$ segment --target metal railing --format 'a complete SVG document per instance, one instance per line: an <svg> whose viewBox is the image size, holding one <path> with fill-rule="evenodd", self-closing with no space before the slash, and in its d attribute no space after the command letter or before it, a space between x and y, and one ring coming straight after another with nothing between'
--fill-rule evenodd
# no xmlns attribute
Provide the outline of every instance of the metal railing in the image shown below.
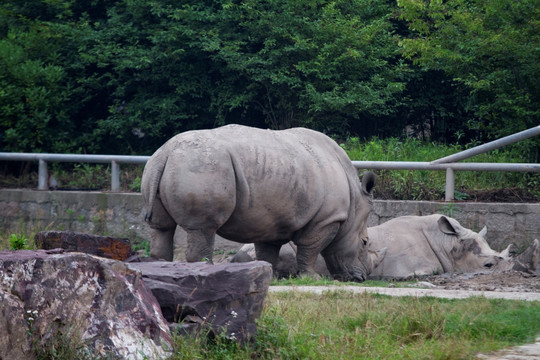
<svg viewBox="0 0 540 360"><path fill-rule="evenodd" d="M540 134L540 125L529 129L443 158L430 162L403 162L381 161L352 161L353 165L359 169L382 170L417 170L446 171L445 201L453 201L454 195L455 171L502 171L525 172L540 172L540 164L528 163L458 163L458 161L508 145ZM54 162L111 163L111 191L116 192L120 190L120 164L135 164L144 165L151 156L94 155L60 154L36 153L12 153L0 152L0 161L39 161L38 176L38 190L47 190L48 184L48 175L47 162Z"/></svg>
<svg viewBox="0 0 540 360"><path fill-rule="evenodd" d="M446 171L445 201L452 201L454 198L455 186L455 171L504 171L527 172L540 172L540 164L532 163L458 163L457 161L463 160L507 145L533 137L540 134L540 125L503 138L439 159L429 162L398 162L366 161L352 161L353 165L360 169L380 169L403 170L419 170Z"/></svg>
<svg viewBox="0 0 540 360"><path fill-rule="evenodd" d="M48 190L48 177L47 162L66 162L89 163L111 163L111 191L116 192L120 190L120 164L135 164L144 165L151 156L134 156L112 155L94 155L72 154L29 153L12 153L0 152L0 161L39 161L38 174L38 190Z"/></svg>

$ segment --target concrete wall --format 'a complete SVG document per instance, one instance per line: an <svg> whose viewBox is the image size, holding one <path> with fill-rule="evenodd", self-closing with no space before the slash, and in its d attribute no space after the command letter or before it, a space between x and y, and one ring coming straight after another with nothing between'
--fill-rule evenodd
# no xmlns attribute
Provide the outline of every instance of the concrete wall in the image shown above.
<svg viewBox="0 0 540 360"><path fill-rule="evenodd" d="M5 234L25 232L29 234L45 230L68 230L127 237L134 241L150 238L151 231L144 221L143 201L139 193L113 193L62 191L39 191L2 189L0 193L0 231ZM374 209L368 220L368 226L377 225L397 216L410 215L426 215L434 213L442 213L454 217L465 227L478 231L486 224L488 230L488 240L494 249L501 250L513 241L522 250L536 238L540 238L540 204L484 203L454 203L414 201L397 201L375 200ZM238 248L239 244L220 239L216 243L216 247L225 250Z"/></svg>

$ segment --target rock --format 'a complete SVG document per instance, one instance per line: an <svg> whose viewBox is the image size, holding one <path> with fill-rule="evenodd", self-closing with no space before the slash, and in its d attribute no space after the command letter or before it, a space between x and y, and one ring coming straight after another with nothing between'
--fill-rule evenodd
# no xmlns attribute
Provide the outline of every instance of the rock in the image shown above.
<svg viewBox="0 0 540 360"><path fill-rule="evenodd" d="M2 359L34 359L36 358L32 351L32 343L28 337L28 333L27 315L23 304L18 297L4 291L0 291L0 333L4 335L0 337L0 354Z"/></svg>
<svg viewBox="0 0 540 360"><path fill-rule="evenodd" d="M36 357L32 346L45 347L60 336L78 338L87 348L90 356L114 359L161 359L167 355L171 340L167 321L162 317L159 305L150 291L145 287L141 274L131 269L124 263L79 253L63 253L57 250L51 252L44 250L1 251L0 254L0 345L0 354L3 359L31 359Z"/></svg>
<svg viewBox="0 0 540 360"><path fill-rule="evenodd" d="M204 262L190 263L158 261L154 262L145 262L129 263L129 266L141 272L146 285L158 300L165 318L171 323L181 322L171 327L194 335L202 330L208 330L213 334L219 334L241 342L249 341L256 333L256 327L255 320L260 316L272 276L272 268L269 263L258 261L246 263L229 263L213 265Z"/></svg>
<svg viewBox="0 0 540 360"><path fill-rule="evenodd" d="M56 248L61 248L71 252L76 251L116 260L124 261L132 255L131 245L129 239L111 237L64 231L45 231L36 233L34 238L37 247L43 249L48 250Z"/></svg>

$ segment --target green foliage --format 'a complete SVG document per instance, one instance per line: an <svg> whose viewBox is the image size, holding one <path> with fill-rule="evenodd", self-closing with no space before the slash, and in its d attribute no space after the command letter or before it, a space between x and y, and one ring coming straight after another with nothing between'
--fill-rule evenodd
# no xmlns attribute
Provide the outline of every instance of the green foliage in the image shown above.
<svg viewBox="0 0 540 360"><path fill-rule="evenodd" d="M11 234L9 238L10 248L12 250L20 250L27 249L29 245L28 243L28 239L26 236L18 234Z"/></svg>
<svg viewBox="0 0 540 360"><path fill-rule="evenodd" d="M467 106L475 115L468 125L475 130L489 129L492 134L508 134L537 125L540 112L540 69L538 65L540 58L538 47L540 43L540 34L537 29L540 24L540 3L535 0L516 1L506 0L497 1L469 0L436 1L398 0L401 18L407 22L412 35L401 40L404 51L404 56L423 68L443 71L468 92Z"/></svg>
<svg viewBox="0 0 540 360"><path fill-rule="evenodd" d="M3 135L3 147L10 151L36 151L108 153L150 153L175 133L189 129L214 126L231 122L279 128L301 125L341 134L364 127L374 119L395 115L405 83L405 67L399 59L398 39L394 35L391 6L380 0L340 0L336 2L259 1L255 0L238 3L224 1L172 3L164 0L155 1L127 0L88 2L68 0L22 2L7 0L0 8L5 20L0 26L2 73L0 77L3 91L0 95L0 131Z"/></svg>
<svg viewBox="0 0 540 360"><path fill-rule="evenodd" d="M4 0L0 6L0 145L1 151L149 154L177 132L232 123L275 128L305 126L341 137L354 136L362 138L400 136L408 124L426 138L440 142L466 144L474 140L482 141L537 125L540 100L539 39L539 8L537 0L513 1L454 0L450 1L401 0L396 3L380 0L297 1L225 0L179 2L132 0ZM540 154L537 140L518 145L531 162L538 162ZM397 180L396 187L406 184Z"/></svg>
<svg viewBox="0 0 540 360"><path fill-rule="evenodd" d="M412 138L399 139L395 138L389 138L382 140L375 138L362 142L357 138L350 138L341 145L352 160L387 161L403 161L428 162L465 150L461 145L448 145L432 142L427 142ZM410 170L379 170L378 175L378 181L374 191L375 198L382 199L388 198L414 200L438 200L444 197L446 175L444 171ZM466 200L469 196L469 192L476 190L485 190L511 188L527 189L531 194L540 191L538 185L538 174L527 174L512 172L483 172L461 171L455 174L456 200ZM514 163L527 162L527 154L522 154L520 146L515 145L476 156L464 161L503 163Z"/></svg>

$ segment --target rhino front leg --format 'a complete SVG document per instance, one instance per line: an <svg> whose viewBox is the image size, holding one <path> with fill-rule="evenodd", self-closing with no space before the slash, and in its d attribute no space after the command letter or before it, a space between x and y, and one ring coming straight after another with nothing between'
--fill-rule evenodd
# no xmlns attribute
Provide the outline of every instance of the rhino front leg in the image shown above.
<svg viewBox="0 0 540 360"><path fill-rule="evenodd" d="M174 239L175 227L169 229L153 229L152 234L150 245L150 256L158 258L168 261L173 261L173 245Z"/></svg>
<svg viewBox="0 0 540 360"><path fill-rule="evenodd" d="M315 270L315 264L318 256L323 248L324 249L334 240L339 228L339 223L331 223L321 228L316 228L305 234L297 243L297 258L298 274L302 276L306 275L316 279L320 278L320 274L317 274Z"/></svg>
<svg viewBox="0 0 540 360"><path fill-rule="evenodd" d="M187 235L186 239L187 241L186 262L194 262L207 261L212 263L213 254L215 239L215 231L201 230L191 230L185 229Z"/></svg>

